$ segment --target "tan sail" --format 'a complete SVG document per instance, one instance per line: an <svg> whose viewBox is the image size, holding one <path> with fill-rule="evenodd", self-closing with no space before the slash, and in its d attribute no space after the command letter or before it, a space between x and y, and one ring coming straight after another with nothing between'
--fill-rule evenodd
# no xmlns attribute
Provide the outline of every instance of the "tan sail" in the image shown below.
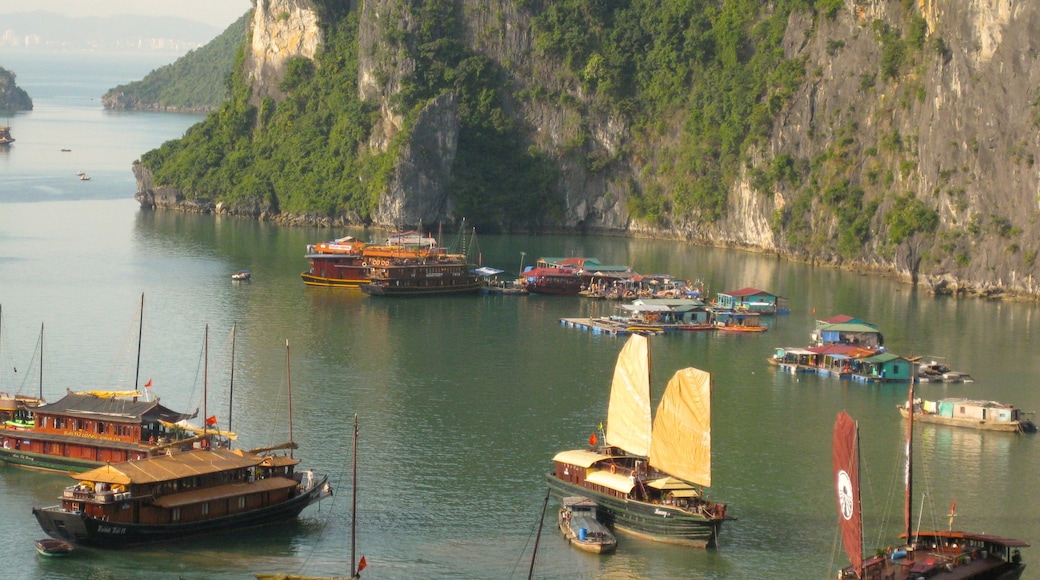
<svg viewBox="0 0 1040 580"><path fill-rule="evenodd" d="M619 355L615 368L608 408L605 436L606 444L618 447L633 455L647 456L649 452L652 427L650 404L649 352L648 339L644 336L633 334L628 340Z"/></svg>
<svg viewBox="0 0 1040 580"><path fill-rule="evenodd" d="M657 411L653 426L653 439L649 455L650 465L677 478L704 486L711 486L711 374L691 367L677 371L668 384Z"/></svg>

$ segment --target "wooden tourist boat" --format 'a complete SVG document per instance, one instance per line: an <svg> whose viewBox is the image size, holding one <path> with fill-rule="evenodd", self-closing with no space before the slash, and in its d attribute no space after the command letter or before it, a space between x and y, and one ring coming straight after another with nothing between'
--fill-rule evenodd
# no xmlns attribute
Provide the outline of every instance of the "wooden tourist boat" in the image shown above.
<svg viewBox="0 0 1040 580"><path fill-rule="evenodd" d="M9 126L0 126L0 146L6 146L16 141L11 135Z"/></svg>
<svg viewBox="0 0 1040 580"><path fill-rule="evenodd" d="M366 245L350 236L308 246L306 257L310 266L309 270L301 274L304 283L310 286L356 288L370 281L367 262L362 252Z"/></svg>
<svg viewBox="0 0 1040 580"><path fill-rule="evenodd" d="M63 557L68 555L74 550L74 546L68 542L52 538L46 538L35 541L35 546L38 553L43 556L50 557Z"/></svg>
<svg viewBox="0 0 1040 580"><path fill-rule="evenodd" d="M711 375L695 368L680 369L670 380L651 424L650 363L648 337L636 334L630 337L619 355L611 388L603 446L599 446L597 435L590 437L589 448L559 452L554 458L554 469L547 477L550 490L556 497L583 496L595 501L605 525L652 540L696 547L716 547L721 523L729 519L726 504L706 500L703 488L711 485Z"/></svg>
<svg viewBox="0 0 1040 580"><path fill-rule="evenodd" d="M613 552L617 546L617 539L610 530L597 519L597 504L589 498L575 496L563 498L561 507L558 516L558 526L570 544L579 549L587 552L599 554Z"/></svg>
<svg viewBox="0 0 1040 580"><path fill-rule="evenodd" d="M959 398L947 398L934 401L927 401L918 399L913 402L914 420L919 422L972 428L981 430L1032 433L1037 432L1037 425L1027 416L1033 414L1003 403L993 401L975 400ZM909 402L896 406L904 418L908 417Z"/></svg>
<svg viewBox="0 0 1040 580"><path fill-rule="evenodd" d="M302 510L331 493L326 476L307 471L296 473L293 468L300 462L288 456L270 455L216 448L200 449L106 465L87 472L70 475L79 482L64 489L60 505L33 509L33 513L44 532L54 538L85 546L113 548L177 539L200 534L236 530L295 518Z"/></svg>
<svg viewBox="0 0 1040 580"><path fill-rule="evenodd" d="M464 256L450 254L430 259L406 259L378 261L370 268L371 278L369 283L360 285L363 293L378 296L412 296L475 293L484 285L479 276L472 272L473 265L466 262Z"/></svg>
<svg viewBox="0 0 1040 580"><path fill-rule="evenodd" d="M147 401L145 393L139 391L117 392L71 392L55 403L32 408L33 422L31 426L13 427L6 423L0 429L0 461L36 469L65 472L90 470L105 464L144 458L162 449L160 443L181 439L182 435L172 425L190 418L189 414L179 413L162 406L157 398Z"/></svg>
<svg viewBox="0 0 1040 580"><path fill-rule="evenodd" d="M476 231L466 240L464 225L451 249L439 246L434 238L411 232L391 236L386 246L368 247L364 251L371 279L369 283L360 285L363 293L378 296L416 296L475 293L484 285L484 280L475 270L478 265L471 264L468 258L468 250L476 250Z"/></svg>
<svg viewBox="0 0 1040 580"><path fill-rule="evenodd" d="M913 526L913 489L912 458L913 426L917 415L908 415L905 459L904 538L907 543L888 547L884 552L869 558L864 558L860 485L859 436L857 423L844 411L837 416L833 437L833 472L841 533L850 565L839 572L838 579L884 578L894 580L925 578L936 580L1015 580L1021 578L1025 568L1019 549L1030 546L1026 541L983 533L950 530L916 531ZM909 400L913 402L913 386L911 382ZM950 517L951 527L955 513L951 507Z"/></svg>

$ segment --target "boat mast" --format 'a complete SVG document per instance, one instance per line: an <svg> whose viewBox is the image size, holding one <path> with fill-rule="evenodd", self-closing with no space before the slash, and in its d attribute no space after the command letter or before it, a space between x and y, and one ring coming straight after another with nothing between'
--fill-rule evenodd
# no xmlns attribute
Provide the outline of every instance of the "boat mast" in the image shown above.
<svg viewBox="0 0 1040 580"><path fill-rule="evenodd" d="M228 423L227 430L232 432L232 419L233 397L234 373L235 346L237 326L237 323L234 323L232 331L231 360L229 397L228 418ZM227 441L228 445L228 449L230 449L230 436Z"/></svg>
<svg viewBox="0 0 1040 580"><path fill-rule="evenodd" d="M353 463L352 466L352 508L351 531L351 578L359 578L359 573L355 566L356 544L356 524L357 502L357 450L358 428L358 416L355 412L354 419L354 424L352 450Z"/></svg>
<svg viewBox="0 0 1040 580"><path fill-rule="evenodd" d="M39 400L43 401L43 356L44 324L42 321L41 323L40 340L40 348L39 391Z"/></svg>
<svg viewBox="0 0 1040 580"><path fill-rule="evenodd" d="M548 502L551 493L551 489L548 489L543 503L543 507L535 540L533 550L532 557L529 569L528 580L532 580L536 555L541 534Z"/></svg>
<svg viewBox="0 0 1040 580"><path fill-rule="evenodd" d="M143 328L143 317L144 293L142 293L141 298L139 321L139 331L136 366L135 377L135 391L138 390L140 365Z"/></svg>
<svg viewBox="0 0 1040 580"><path fill-rule="evenodd" d="M905 530L908 546L912 543L911 533L912 529L912 449L914 405L914 383L912 380L909 385L907 430L906 445L905 488L905 497L904 518Z"/></svg>
<svg viewBox="0 0 1040 580"><path fill-rule="evenodd" d="M289 444L290 458L293 459L293 429L292 406L291 373L289 340L286 338L286 368L288 391L288 403L289 425Z"/></svg>
<svg viewBox="0 0 1040 580"><path fill-rule="evenodd" d="M203 434L204 440L207 435L209 420L207 405L208 395L208 322L205 326L204 341L204 366L203 389L203 415L204 419L203 424Z"/></svg>

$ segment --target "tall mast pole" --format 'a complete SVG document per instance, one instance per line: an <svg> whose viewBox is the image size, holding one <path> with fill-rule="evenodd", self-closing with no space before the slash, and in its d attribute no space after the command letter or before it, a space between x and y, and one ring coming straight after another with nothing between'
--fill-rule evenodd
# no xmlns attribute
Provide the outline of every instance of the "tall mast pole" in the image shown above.
<svg viewBox="0 0 1040 580"><path fill-rule="evenodd" d="M289 340L286 338L286 367L288 390L288 402L289 424L289 440L290 444L294 443L293 434L292 400L291 377L290 354ZM293 445L289 445L290 454L290 458L294 458L293 453Z"/></svg>
<svg viewBox="0 0 1040 580"><path fill-rule="evenodd" d="M227 431L233 431L232 424L233 395L234 375L234 367L235 353L236 339L237 323L234 323L232 331L231 363L230 378L229 401ZM228 448L230 448L230 437L228 440Z"/></svg>
<svg viewBox="0 0 1040 580"><path fill-rule="evenodd" d="M208 398L208 323L205 327L204 344L204 388L203 411L204 420L203 423L203 432L204 438L207 434L208 428L208 418L209 418L207 406Z"/></svg>
<svg viewBox="0 0 1040 580"><path fill-rule="evenodd" d="M353 458L352 471L353 474L352 479L352 508L351 531L351 578L358 578L358 571L355 565L356 547L356 525L357 503L357 450L358 428L358 416L355 412L354 419L354 425L352 451Z"/></svg>
<svg viewBox="0 0 1040 580"><path fill-rule="evenodd" d="M911 380L909 387L907 431L906 441L905 494L904 521L907 544L912 544L912 498L913 490L912 467L912 444L913 438L914 406L914 381Z"/></svg>
<svg viewBox="0 0 1040 580"><path fill-rule="evenodd" d="M144 297L144 293L142 293L141 297L139 321L139 331L136 366L135 377L135 391L138 390L139 382L142 338L143 334L143 317Z"/></svg>
<svg viewBox="0 0 1040 580"><path fill-rule="evenodd" d="M39 386L39 398L42 402L43 398L43 366L44 336L44 324L45 323L41 322L40 343L40 353Z"/></svg>

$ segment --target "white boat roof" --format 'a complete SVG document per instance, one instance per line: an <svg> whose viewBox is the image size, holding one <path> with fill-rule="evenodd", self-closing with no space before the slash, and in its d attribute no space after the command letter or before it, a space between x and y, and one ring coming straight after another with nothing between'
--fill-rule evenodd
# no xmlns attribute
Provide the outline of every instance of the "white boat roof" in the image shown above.
<svg viewBox="0 0 1040 580"><path fill-rule="evenodd" d="M633 479L626 474L618 473L612 473L606 470L597 470L590 473L586 476L586 481L592 483L597 484L628 495L635 486Z"/></svg>
<svg viewBox="0 0 1040 580"><path fill-rule="evenodd" d="M610 456L586 450L569 450L558 453L554 456L553 461L577 466L587 468L598 462L610 459Z"/></svg>

